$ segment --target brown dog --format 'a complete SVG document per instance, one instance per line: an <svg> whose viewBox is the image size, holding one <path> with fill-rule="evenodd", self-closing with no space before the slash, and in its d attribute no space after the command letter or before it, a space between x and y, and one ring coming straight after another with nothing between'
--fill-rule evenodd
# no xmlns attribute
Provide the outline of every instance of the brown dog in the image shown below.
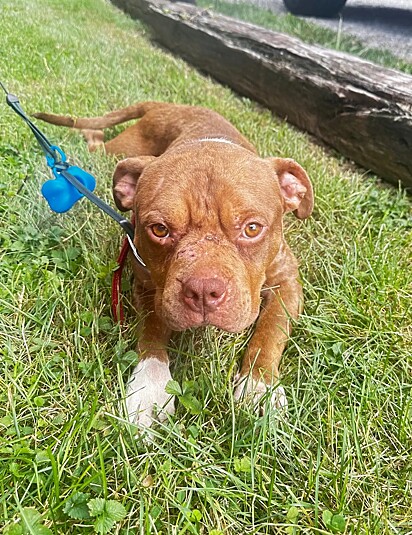
<svg viewBox="0 0 412 535"><path fill-rule="evenodd" d="M133 210L136 217L135 243L148 268L144 270L134 262L134 294L137 306L145 311L143 331L138 346L140 360L128 383L126 403L130 419L144 427L151 426L157 406L159 419L174 411L174 405L164 388L171 378L166 348L172 332L200 326L212 325L230 332L242 331L260 317L236 379L235 398L249 397L256 402L269 388L273 407L286 406L283 387L271 387L278 381L278 367L290 330L290 319L297 317L302 304L302 293L296 260L283 238L283 214L292 210L299 219L307 218L312 213L313 197L311 182L303 168L291 159L260 158L251 144L227 121L215 112L199 107L151 102L145 102L95 118L76 119L46 114L35 115L50 123L82 129L91 151L103 145L107 153L127 157L116 165L113 182L114 199L120 211ZM142 118L109 142L103 143L103 129L136 118Z"/></svg>

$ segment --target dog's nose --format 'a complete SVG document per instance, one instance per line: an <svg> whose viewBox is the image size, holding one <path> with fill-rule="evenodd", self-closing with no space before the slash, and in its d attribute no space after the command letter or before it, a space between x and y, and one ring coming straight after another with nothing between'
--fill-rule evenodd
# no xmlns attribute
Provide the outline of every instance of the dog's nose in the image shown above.
<svg viewBox="0 0 412 535"><path fill-rule="evenodd" d="M207 278L191 277L182 284L183 295L183 299L190 309L196 312L202 313L215 311L225 300L227 291L227 285L221 278Z"/></svg>

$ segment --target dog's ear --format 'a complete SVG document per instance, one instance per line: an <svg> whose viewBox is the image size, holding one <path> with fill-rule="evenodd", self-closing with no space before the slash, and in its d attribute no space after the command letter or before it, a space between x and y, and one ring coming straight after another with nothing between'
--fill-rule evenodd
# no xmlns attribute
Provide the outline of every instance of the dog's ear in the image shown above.
<svg viewBox="0 0 412 535"><path fill-rule="evenodd" d="M269 158L274 168L277 175L284 203L284 213L292 211L300 219L304 219L310 216L312 212L314 202L313 189L309 178L306 172L298 163L291 159L275 158Z"/></svg>
<svg viewBox="0 0 412 535"><path fill-rule="evenodd" d="M132 210L135 191L137 182L146 165L156 158L153 156L139 156L141 157L128 158L121 161L117 165L113 177L113 195L116 206L122 211Z"/></svg>

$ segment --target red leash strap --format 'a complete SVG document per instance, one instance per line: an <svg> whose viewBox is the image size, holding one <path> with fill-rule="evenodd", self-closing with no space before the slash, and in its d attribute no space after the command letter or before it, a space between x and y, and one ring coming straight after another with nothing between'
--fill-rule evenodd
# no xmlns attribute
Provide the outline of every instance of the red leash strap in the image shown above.
<svg viewBox="0 0 412 535"><path fill-rule="evenodd" d="M125 237L117 260L118 265L113 273L112 282L112 312L115 322L123 324L124 320L124 313L123 306L121 300L121 289L122 275L127 256L129 251L130 247L127 237Z"/></svg>
<svg viewBox="0 0 412 535"><path fill-rule="evenodd" d="M112 282L112 291L111 296L112 302L111 304L112 312L115 322L123 324L124 320L124 311L123 306L121 300L121 289L122 275L128 253L130 249L130 245L127 236L126 236L123 241L121 249L117 261L118 265L113 273ZM135 221L134 214L131 220L133 226Z"/></svg>

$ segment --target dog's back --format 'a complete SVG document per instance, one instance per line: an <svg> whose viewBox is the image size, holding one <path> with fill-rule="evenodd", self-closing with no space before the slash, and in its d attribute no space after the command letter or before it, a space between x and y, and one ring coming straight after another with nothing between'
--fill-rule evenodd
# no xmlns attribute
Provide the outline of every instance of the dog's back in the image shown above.
<svg viewBox="0 0 412 535"><path fill-rule="evenodd" d="M34 117L55 125L81 129L91 151L104 144L107 153L117 155L123 155L129 157L145 155L158 156L166 151L170 146L201 139L223 139L255 152L254 148L244 136L230 123L216 112L202 107L148 101L136 104L110 112L100 117L88 118L78 118L67 116L44 113L36 113ZM129 127L115 138L104 143L102 130L134 119L141 119L137 123Z"/></svg>

